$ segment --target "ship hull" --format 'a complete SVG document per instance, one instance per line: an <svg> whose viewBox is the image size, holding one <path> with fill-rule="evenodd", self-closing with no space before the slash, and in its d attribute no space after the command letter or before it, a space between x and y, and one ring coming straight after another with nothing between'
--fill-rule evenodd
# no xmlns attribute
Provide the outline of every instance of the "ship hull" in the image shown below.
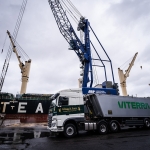
<svg viewBox="0 0 150 150"><path fill-rule="evenodd" d="M36 94L25 94L18 97L15 97L8 93L1 93L0 96L0 112L1 116L5 116L4 119L19 119L21 123L36 123L47 122L48 111L51 103L49 99L50 95Z"/></svg>
<svg viewBox="0 0 150 150"><path fill-rule="evenodd" d="M13 119L19 119L21 123L38 123L47 122L47 119L48 115L46 114L5 114L5 119L15 120Z"/></svg>

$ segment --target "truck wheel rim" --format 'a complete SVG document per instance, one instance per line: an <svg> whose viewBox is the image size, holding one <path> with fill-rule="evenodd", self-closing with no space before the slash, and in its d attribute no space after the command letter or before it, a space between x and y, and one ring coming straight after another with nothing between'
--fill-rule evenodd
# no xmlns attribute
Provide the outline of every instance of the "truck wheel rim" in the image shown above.
<svg viewBox="0 0 150 150"><path fill-rule="evenodd" d="M101 125L100 127L100 131L103 133L106 132L106 126L105 125Z"/></svg>
<svg viewBox="0 0 150 150"><path fill-rule="evenodd" d="M150 123L147 119L146 121L146 126L149 127L150 127Z"/></svg>
<svg viewBox="0 0 150 150"><path fill-rule="evenodd" d="M112 123L111 125L113 130L116 130L117 128L117 124L116 123Z"/></svg>
<svg viewBox="0 0 150 150"><path fill-rule="evenodd" d="M68 127L66 131L67 135L73 135L74 131L73 127Z"/></svg>

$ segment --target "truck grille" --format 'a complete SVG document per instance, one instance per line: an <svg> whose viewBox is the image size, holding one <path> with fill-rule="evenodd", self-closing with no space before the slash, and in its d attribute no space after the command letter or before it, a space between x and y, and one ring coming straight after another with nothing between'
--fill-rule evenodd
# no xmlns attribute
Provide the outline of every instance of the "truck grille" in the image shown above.
<svg viewBox="0 0 150 150"><path fill-rule="evenodd" d="M48 114L48 127L51 127L52 121L52 114Z"/></svg>

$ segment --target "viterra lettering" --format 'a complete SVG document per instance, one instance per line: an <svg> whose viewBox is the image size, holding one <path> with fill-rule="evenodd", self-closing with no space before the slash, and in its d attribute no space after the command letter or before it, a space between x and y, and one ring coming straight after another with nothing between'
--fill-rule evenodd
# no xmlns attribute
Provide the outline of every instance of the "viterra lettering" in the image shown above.
<svg viewBox="0 0 150 150"><path fill-rule="evenodd" d="M124 109L150 109L150 107L148 103L136 102L131 102L125 101L119 102L118 100L118 104L119 108Z"/></svg>

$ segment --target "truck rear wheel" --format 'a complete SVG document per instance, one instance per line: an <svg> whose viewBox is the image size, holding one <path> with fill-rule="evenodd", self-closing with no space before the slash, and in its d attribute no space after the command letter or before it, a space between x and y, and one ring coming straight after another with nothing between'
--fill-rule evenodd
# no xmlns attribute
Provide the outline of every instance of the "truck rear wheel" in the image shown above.
<svg viewBox="0 0 150 150"><path fill-rule="evenodd" d="M76 127L72 124L71 123L66 125L65 124L64 132L64 136L68 138L74 137L76 134Z"/></svg>
<svg viewBox="0 0 150 150"><path fill-rule="evenodd" d="M106 122L102 121L103 122L99 122L98 126L98 130L99 134L107 134L108 132L108 126Z"/></svg>
<svg viewBox="0 0 150 150"><path fill-rule="evenodd" d="M110 128L111 132L118 132L119 130L119 126L117 122L115 121L111 121L110 124Z"/></svg>
<svg viewBox="0 0 150 150"><path fill-rule="evenodd" d="M146 118L144 121L144 125L146 128L150 128L150 120Z"/></svg>

